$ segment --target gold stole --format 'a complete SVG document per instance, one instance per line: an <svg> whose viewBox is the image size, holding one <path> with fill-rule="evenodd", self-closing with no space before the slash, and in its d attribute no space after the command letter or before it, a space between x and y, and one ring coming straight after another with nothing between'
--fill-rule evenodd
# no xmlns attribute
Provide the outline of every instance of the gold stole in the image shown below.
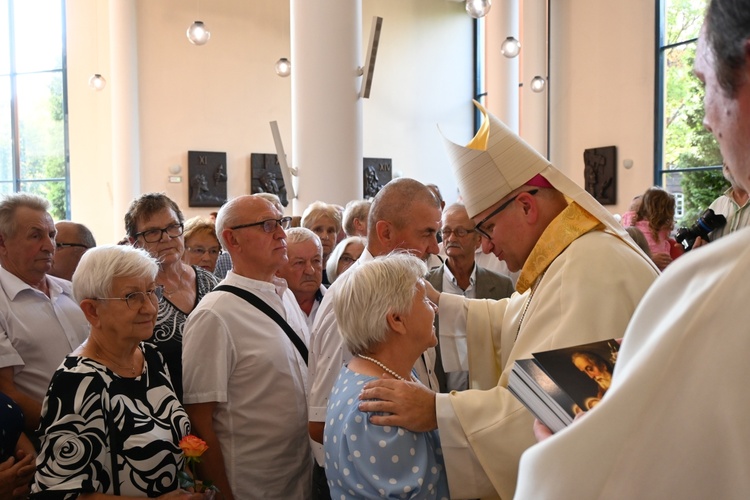
<svg viewBox="0 0 750 500"><path fill-rule="evenodd" d="M548 267L571 243L584 234L596 229L601 230L604 226L600 221L575 202L571 202L547 227L532 250L522 269L515 288L519 293L523 293L545 272Z"/></svg>

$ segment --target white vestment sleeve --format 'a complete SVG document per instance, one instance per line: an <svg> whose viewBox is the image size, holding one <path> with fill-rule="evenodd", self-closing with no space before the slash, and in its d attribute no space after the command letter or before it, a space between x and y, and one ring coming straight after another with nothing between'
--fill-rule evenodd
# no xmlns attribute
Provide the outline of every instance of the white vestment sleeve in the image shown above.
<svg viewBox="0 0 750 500"><path fill-rule="evenodd" d="M446 293L441 293L438 313L442 362L445 373L469 370L466 327L467 319L467 300L462 296Z"/></svg>
<svg viewBox="0 0 750 500"><path fill-rule="evenodd" d="M484 498L497 496L495 490L468 442L462 428L454 411L448 394L436 394L436 413L446 471L451 498L457 499L464 498Z"/></svg>

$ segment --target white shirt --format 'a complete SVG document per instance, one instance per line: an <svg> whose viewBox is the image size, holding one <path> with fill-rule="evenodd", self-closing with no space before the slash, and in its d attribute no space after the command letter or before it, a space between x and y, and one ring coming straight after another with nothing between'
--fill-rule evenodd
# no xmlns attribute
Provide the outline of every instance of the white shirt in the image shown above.
<svg viewBox="0 0 750 500"><path fill-rule="evenodd" d="M731 186L724 194L712 202L709 208L713 209L716 214L721 214L725 216L727 221L726 225L711 232L709 237L714 240L750 225L750 199L747 200L744 205L740 207L735 201L732 192Z"/></svg>
<svg viewBox="0 0 750 500"><path fill-rule="evenodd" d="M311 494L311 456L308 438L306 389L307 371L300 354L276 322L241 298L227 292L212 292L205 296L188 318L183 335L183 383L185 404L218 402L214 417L214 430L221 444L228 479L235 497L243 499L262 498L309 498ZM303 339L307 339L305 319L293 295L281 280L276 284L249 279L230 271L220 284L232 285L250 291L276 310Z"/></svg>
<svg viewBox="0 0 750 500"><path fill-rule="evenodd" d="M311 332L313 327L314 321L321 304L324 296L327 291L327 289L324 285L320 285L320 300L315 300L312 307L309 315L306 315L306 323L308 328L308 332Z"/></svg>
<svg viewBox="0 0 750 500"><path fill-rule="evenodd" d="M477 267L475 263L471 273L469 286L464 290L460 288L455 277L452 273L447 265L444 266L442 286L442 291L450 294L461 295L467 298L476 298L476 281Z"/></svg>
<svg viewBox="0 0 750 500"><path fill-rule="evenodd" d="M78 347L88 337L89 325L73 295L70 282L50 275L46 276L50 297L32 287L5 269L0 268L0 367L14 366L14 384L22 391L41 404L45 396L52 376L67 355Z"/></svg>

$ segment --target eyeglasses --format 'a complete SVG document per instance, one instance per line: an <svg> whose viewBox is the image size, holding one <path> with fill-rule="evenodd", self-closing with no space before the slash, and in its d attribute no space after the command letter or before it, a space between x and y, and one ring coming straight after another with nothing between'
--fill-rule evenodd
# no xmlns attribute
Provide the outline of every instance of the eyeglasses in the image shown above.
<svg viewBox="0 0 750 500"><path fill-rule="evenodd" d="M84 244L76 243L64 243L56 242L56 248L59 249L73 247L78 247L82 248L89 249L90 247Z"/></svg>
<svg viewBox="0 0 750 500"><path fill-rule="evenodd" d="M202 256L206 253L208 253L210 257L217 257L223 253L222 249L214 247L210 248L196 247L187 247L186 250L196 257Z"/></svg>
<svg viewBox="0 0 750 500"><path fill-rule="evenodd" d="M262 225L264 232L271 233L275 231L277 226L281 226L282 229L287 229L291 226L292 217L284 217L280 219L269 219L258 222L246 224L239 225L230 227L231 230L235 230L243 228Z"/></svg>
<svg viewBox="0 0 750 500"><path fill-rule="evenodd" d="M93 298L93 300L116 300L125 301L129 309L136 310L140 310L144 305L147 297L155 306L162 294L163 286L157 284L157 286L144 292L144 291L131 292L122 298L118 297L110 298Z"/></svg>
<svg viewBox="0 0 750 500"><path fill-rule="evenodd" d="M452 234L459 238L463 238L468 234L475 232L475 229L467 229L460 227L453 230L449 228L447 229L441 230L441 232L443 239L448 239Z"/></svg>
<svg viewBox="0 0 750 500"><path fill-rule="evenodd" d="M476 224L475 229L482 236L488 239L491 239L491 236L480 227L484 224L490 219L498 214L503 210L509 206L519 196L524 193L534 196L538 191L538 189L534 189L529 191L525 191L516 195L501 205L494 211L486 217Z"/></svg>
<svg viewBox="0 0 750 500"><path fill-rule="evenodd" d="M160 241L164 232L171 238L177 237L183 234L184 226L181 222L178 224L173 224L161 229L151 229L137 233L134 235L136 239L140 236L142 236L145 242L154 243Z"/></svg>

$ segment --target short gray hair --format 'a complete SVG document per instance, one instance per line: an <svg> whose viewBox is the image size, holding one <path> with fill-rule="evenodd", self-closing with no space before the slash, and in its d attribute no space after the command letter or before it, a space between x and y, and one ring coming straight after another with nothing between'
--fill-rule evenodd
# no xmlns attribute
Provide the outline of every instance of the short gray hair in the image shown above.
<svg viewBox="0 0 750 500"><path fill-rule="evenodd" d="M334 296L334 311L347 348L355 355L370 353L377 344L384 342L389 329L386 316L391 313L404 314L410 310L416 291L416 285L427 272L427 265L416 257L402 251L392 253L352 267L339 278L340 282Z"/></svg>
<svg viewBox="0 0 750 500"><path fill-rule="evenodd" d="M320 218L324 217L328 217L335 222L334 223L337 232L341 230L341 223L342 219L341 212L337 209L335 205L330 204L320 201L315 201L304 210L301 220L301 226L311 229Z"/></svg>
<svg viewBox="0 0 750 500"><path fill-rule="evenodd" d="M352 243L359 242L366 248L367 246L367 242L366 238L359 236L349 236L336 245L329 256L326 265L326 274L329 281L331 284L338 277L337 270L338 262L348 246Z"/></svg>
<svg viewBox="0 0 750 500"><path fill-rule="evenodd" d="M112 281L116 277L155 279L159 269L157 261L145 250L128 245L103 245L86 250L80 261L72 278L73 293L78 303L87 298L108 297L112 291Z"/></svg>
<svg viewBox="0 0 750 500"><path fill-rule="evenodd" d="M354 220L356 219L361 221L366 227L368 223L368 218L370 207L372 203L370 200L353 200L348 202L343 213L342 221L343 229L347 236L355 236Z"/></svg>
<svg viewBox="0 0 750 500"><path fill-rule="evenodd" d="M287 238L287 244L301 243L307 241L314 241L318 247L322 257L322 245L319 236L309 229L302 227L296 227L285 230Z"/></svg>
<svg viewBox="0 0 750 500"><path fill-rule="evenodd" d="M21 192L5 195L0 202L0 234L6 237L10 237L14 236L17 230L17 224L15 215L18 208L25 207L37 211L41 211L48 212L50 207L49 201L37 195Z"/></svg>

